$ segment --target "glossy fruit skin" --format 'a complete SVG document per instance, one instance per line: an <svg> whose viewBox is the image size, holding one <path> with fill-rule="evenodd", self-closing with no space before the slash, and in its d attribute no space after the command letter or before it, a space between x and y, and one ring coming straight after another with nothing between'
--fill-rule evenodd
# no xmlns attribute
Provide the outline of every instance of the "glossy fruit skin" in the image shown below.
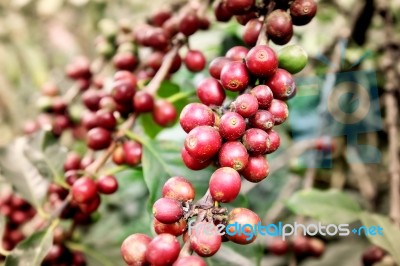
<svg viewBox="0 0 400 266"><path fill-rule="evenodd" d="M87 136L87 143L88 147L94 150L101 150L106 148L110 145L112 140L111 133L105 129L103 128L97 127L88 131Z"/></svg>
<svg viewBox="0 0 400 266"><path fill-rule="evenodd" d="M237 141L230 141L223 144L220 150L218 160L219 158L219 164L223 167L230 167L238 171L239 171L245 168L248 162L249 156L246 149L241 142Z"/></svg>
<svg viewBox="0 0 400 266"><path fill-rule="evenodd" d="M206 63L206 59L204 55L201 51L195 50L189 50L185 57L184 62L186 66L190 71L194 72L198 72L202 71L205 67Z"/></svg>
<svg viewBox="0 0 400 266"><path fill-rule="evenodd" d="M73 185L71 191L73 200L79 203L83 203L88 202L96 197L97 193L97 188L96 184L94 180L88 177L84 176L77 180Z"/></svg>
<svg viewBox="0 0 400 266"><path fill-rule="evenodd" d="M313 0L295 0L292 4L290 8L290 14L292 18L293 24L296 25L301 26L309 23L315 15L317 11L317 5L315 1Z"/></svg>
<svg viewBox="0 0 400 266"><path fill-rule="evenodd" d="M231 60L225 57L217 57L210 62L209 67L209 71L210 75L216 79L220 79L221 72L223 67L228 63L232 61Z"/></svg>
<svg viewBox="0 0 400 266"><path fill-rule="evenodd" d="M125 53L119 53L114 56L113 61L115 68L119 70L126 70L131 71L135 69L138 63L138 61L135 55L131 53L127 52L123 52Z"/></svg>
<svg viewBox="0 0 400 266"><path fill-rule="evenodd" d="M133 99L133 103L134 109L135 111L141 113L150 112L153 110L154 106L154 98L149 93L142 91L140 91L136 93Z"/></svg>
<svg viewBox="0 0 400 266"><path fill-rule="evenodd" d="M301 46L297 45L288 45L281 49L278 53L279 67L286 70L291 74L295 74L301 71L307 64L308 60L308 56L306 52Z"/></svg>
<svg viewBox="0 0 400 266"><path fill-rule="evenodd" d="M263 110L259 110L255 115L249 119L249 121L252 126L263 130L266 131L270 130L274 125L275 121L274 122L274 117L269 111Z"/></svg>
<svg viewBox="0 0 400 266"><path fill-rule="evenodd" d="M124 152L122 146L118 146L114 151L112 155L112 161L117 165L121 165L125 163L125 157Z"/></svg>
<svg viewBox="0 0 400 266"><path fill-rule="evenodd" d="M271 40L275 43L279 45L283 45L289 42L293 35L293 27L290 15L284 10L277 9L270 14L267 19L267 33Z"/></svg>
<svg viewBox="0 0 400 266"><path fill-rule="evenodd" d="M93 111L97 111L99 108L99 103L102 97L104 96L102 91L97 90L93 89L89 89L82 94L82 100L84 104L89 110Z"/></svg>
<svg viewBox="0 0 400 266"><path fill-rule="evenodd" d="M185 147L183 147L181 151L181 157L185 165L190 169L196 171L201 170L207 167L211 164L211 160L209 160L201 161L197 160L186 151Z"/></svg>
<svg viewBox="0 0 400 266"><path fill-rule="evenodd" d="M216 18L217 21L222 22L226 22L230 20L232 18L233 14L227 9L225 1L218 1L214 8L214 14Z"/></svg>
<svg viewBox="0 0 400 266"><path fill-rule="evenodd" d="M264 85L258 85L251 90L250 93L251 94L257 98L260 110L261 109L268 109L273 99L273 94L271 90L268 86Z"/></svg>
<svg viewBox="0 0 400 266"><path fill-rule="evenodd" d="M243 136L242 141L243 145L246 147L247 151L253 155L260 155L265 154L268 149L270 145L269 135L264 131L264 130L256 128L251 128L247 130L246 130Z"/></svg>
<svg viewBox="0 0 400 266"><path fill-rule="evenodd" d="M79 204L79 207L82 213L86 214L90 214L96 211L100 205L101 201L99 194L96 194L94 198L87 202L86 202Z"/></svg>
<svg viewBox="0 0 400 266"><path fill-rule="evenodd" d="M187 13L187 14L183 16L179 24L179 31L185 35L185 36L189 36L193 34L199 29L200 25L200 21L196 14L194 13Z"/></svg>
<svg viewBox="0 0 400 266"><path fill-rule="evenodd" d="M362 256L362 261L364 266L371 266L375 264L376 263L381 261L385 255L385 251L380 248L381 247L375 246L371 246L365 251L364 252Z"/></svg>
<svg viewBox="0 0 400 266"><path fill-rule="evenodd" d="M226 58L232 61L238 61L242 62L245 58L249 50L249 49L243 46L234 46L227 51L225 55Z"/></svg>
<svg viewBox="0 0 400 266"><path fill-rule="evenodd" d="M261 77L265 78L273 75L278 67L278 61L277 57L275 53L269 46L265 45L257 45L250 50L246 57L246 65L250 73L257 77Z"/></svg>
<svg viewBox="0 0 400 266"><path fill-rule="evenodd" d="M69 152L67 156L63 168L64 166L64 171L66 172L70 170L76 170L80 169L81 158L78 153L73 152Z"/></svg>
<svg viewBox="0 0 400 266"><path fill-rule="evenodd" d="M235 140L239 138L244 134L246 127L246 123L243 117L239 114L235 112L227 112L221 117L219 127L219 132L224 139L227 140Z"/></svg>
<svg viewBox="0 0 400 266"><path fill-rule="evenodd" d="M123 79L114 81L112 93L111 94L115 101L116 102L120 104L130 104L134 95L136 91L136 84L134 84L129 80L125 78Z"/></svg>
<svg viewBox="0 0 400 266"><path fill-rule="evenodd" d="M174 199L166 198L160 198L154 203L153 208L153 213L155 218L162 223L169 224L171 224L179 221L179 220L183 215L183 210L180 202Z"/></svg>
<svg viewBox="0 0 400 266"><path fill-rule="evenodd" d="M143 149L141 144L135 141L125 141L122 145L124 163L129 165L132 166L136 166L141 163L141 161Z"/></svg>
<svg viewBox="0 0 400 266"><path fill-rule="evenodd" d="M247 22L251 20L252 19L257 18L258 14L255 12L248 12L248 13L241 15L236 15L235 17L238 23L244 26L248 23Z"/></svg>
<svg viewBox="0 0 400 266"><path fill-rule="evenodd" d="M156 233L157 234L161 234L165 233L170 234L175 236L179 236L183 234L185 232L187 225L187 224L186 220L182 219L175 223L169 224L165 224L160 222L156 219L154 217L153 223L153 227Z"/></svg>
<svg viewBox="0 0 400 266"><path fill-rule="evenodd" d="M114 130L117 124L117 121L113 113L105 110L100 110L96 112L97 124L100 127L109 130Z"/></svg>
<svg viewBox="0 0 400 266"><path fill-rule="evenodd" d="M100 176L99 178L96 183L97 183L97 190L99 193L106 194L106 195L115 193L118 189L118 183L115 177L115 176L110 175Z"/></svg>
<svg viewBox="0 0 400 266"><path fill-rule="evenodd" d="M325 250L325 243L321 240L317 238L310 238L310 244L309 242L310 248L310 252L311 256L318 258L322 256Z"/></svg>
<svg viewBox="0 0 400 266"><path fill-rule="evenodd" d="M249 157L248 163L246 167L241 171L241 173L246 180L251 181L249 182L257 183L265 179L269 174L269 165L265 157L261 155L254 157Z"/></svg>
<svg viewBox="0 0 400 266"><path fill-rule="evenodd" d="M270 88L273 93L273 94L276 99L286 101L295 96L296 92L296 86L295 81L292 75L287 71L283 69L278 68L274 75L266 82L266 85Z"/></svg>
<svg viewBox="0 0 400 266"><path fill-rule="evenodd" d="M216 170L211 176L209 184L210 191L211 197L212 195L213 200L226 203L235 200L238 195L240 191L241 185L241 180L240 176L238 172L232 168L228 167L223 167Z"/></svg>
<svg viewBox="0 0 400 266"><path fill-rule="evenodd" d="M205 257L209 257L213 255L218 251L221 246L222 240L220 235L216 234L208 234L203 230L197 230L190 235L190 247L200 256ZM207 222L199 222L195 224L196 228L205 228L207 225L207 228L216 228L214 224ZM214 229L210 229L211 232Z"/></svg>
<svg viewBox="0 0 400 266"><path fill-rule="evenodd" d="M185 140L184 146L187 152L193 157L197 160L202 161L207 160L214 156L219 150L221 146L222 142L221 136L218 131L214 128L210 126L199 126L190 131Z"/></svg>
<svg viewBox="0 0 400 266"><path fill-rule="evenodd" d="M243 117L248 118L253 116L257 113L259 106L257 98L250 94L246 93L237 97L234 103L235 109L235 111L241 115Z"/></svg>
<svg viewBox="0 0 400 266"><path fill-rule="evenodd" d="M308 237L301 236L297 236L293 241L293 250L296 256L303 257L308 256L310 252L310 242Z"/></svg>
<svg viewBox="0 0 400 266"><path fill-rule="evenodd" d="M178 258L178 260L172 265L175 266L207 266L207 265L204 260L197 256L195 256L191 255L193 256L189 256Z"/></svg>
<svg viewBox="0 0 400 266"><path fill-rule="evenodd" d="M245 43L250 46L255 46L257 42L259 34L260 34L262 27L263 24L259 19L255 18L250 20L246 23L243 33L242 38Z"/></svg>
<svg viewBox="0 0 400 266"><path fill-rule="evenodd" d="M267 146L267 148L266 153L269 154L275 151L279 148L280 144L280 138L279 134L275 131L274 130L270 130L268 133L269 141L269 146Z"/></svg>
<svg viewBox="0 0 400 266"><path fill-rule="evenodd" d="M148 236L144 234L138 233L131 235L124 240L121 246L121 253L124 260L128 265L132 265L141 266L148 265L148 262L146 261L145 254L148 248L148 244L153 240Z"/></svg>
<svg viewBox="0 0 400 266"><path fill-rule="evenodd" d="M255 213L248 209L244 208L235 208L230 213L229 212L227 225L237 223L242 226L246 224L255 225L262 221L261 220L256 213ZM242 233L241 235L237 234L232 235L232 236L228 234L226 235L229 240L235 243L244 245L247 244L251 243L256 239L257 235L255 234L251 237L247 236ZM247 234L251 233L251 229L247 227L244 229ZM232 228L228 228L228 232L233 233L234 229L234 228L230 227ZM250 239L245 239L248 238Z"/></svg>
<svg viewBox="0 0 400 266"><path fill-rule="evenodd" d="M159 10L151 16L151 24L155 26L159 27L163 26L164 22L171 18L172 14L170 10Z"/></svg>
<svg viewBox="0 0 400 266"><path fill-rule="evenodd" d="M206 105L209 106L221 106L225 100L226 96L225 92L220 82L217 80L213 78L206 78L198 84L197 89L197 95L201 102Z"/></svg>
<svg viewBox="0 0 400 266"><path fill-rule="evenodd" d="M157 101L153 110L152 115L155 123L159 125L159 126L166 127L172 125L175 121L177 117L177 112L175 107L169 102L165 100L160 100L158 101Z"/></svg>
<svg viewBox="0 0 400 266"><path fill-rule="evenodd" d="M199 103L190 103L184 107L180 115L180 124L183 130L187 133L191 131L194 128L198 126L214 126L214 114L212 110L207 106L203 104Z"/></svg>
<svg viewBox="0 0 400 266"><path fill-rule="evenodd" d="M289 112L287 104L283 101L275 99L273 101L272 99L271 105L268 109L269 112L273 115L274 119L275 125L279 125L285 122L289 115Z"/></svg>
<svg viewBox="0 0 400 266"><path fill-rule="evenodd" d="M192 201L195 197L195 190L192 184L188 180L184 178L179 176L175 176L168 179L165 183L162 189L162 196L165 198L171 198L180 201L184 202L187 201Z"/></svg>
<svg viewBox="0 0 400 266"><path fill-rule="evenodd" d="M246 67L244 63L238 62L233 61L228 63L222 68L220 77L222 86L226 89L230 91L239 91L243 90L248 87L247 86L249 82L249 75Z"/></svg>
<svg viewBox="0 0 400 266"><path fill-rule="evenodd" d="M176 261L179 255L180 249L180 245L178 241L175 236L168 234L160 234L153 239L148 246L146 253L146 259L151 265L156 266L164 266L171 265L175 261Z"/></svg>
<svg viewBox="0 0 400 266"><path fill-rule="evenodd" d="M226 7L228 11L235 15L241 15L246 13L251 9L254 4L255 1L253 0L228 0L230 1L226 1Z"/></svg>
<svg viewBox="0 0 400 266"><path fill-rule="evenodd" d="M280 256L285 255L289 250L289 246L288 241L282 240L282 239L278 237L274 237L268 249L269 249L269 252L275 255Z"/></svg>

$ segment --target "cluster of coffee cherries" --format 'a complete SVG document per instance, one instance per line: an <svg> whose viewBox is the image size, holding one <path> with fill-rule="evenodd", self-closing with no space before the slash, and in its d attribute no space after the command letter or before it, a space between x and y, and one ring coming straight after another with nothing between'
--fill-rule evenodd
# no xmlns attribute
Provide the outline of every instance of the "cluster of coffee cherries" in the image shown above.
<svg viewBox="0 0 400 266"><path fill-rule="evenodd" d="M294 238L289 240L283 240L278 237L273 237L268 245L267 252L274 255L279 256L283 256L292 252L293 252L297 259L304 259L307 257L314 257L318 258L322 256L325 250L325 244L320 238L302 236L298 236Z"/></svg>

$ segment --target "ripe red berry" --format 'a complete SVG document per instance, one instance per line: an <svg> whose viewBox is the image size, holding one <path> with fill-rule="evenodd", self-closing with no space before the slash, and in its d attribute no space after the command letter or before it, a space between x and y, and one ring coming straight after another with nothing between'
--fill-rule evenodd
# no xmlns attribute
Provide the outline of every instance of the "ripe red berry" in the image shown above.
<svg viewBox="0 0 400 266"><path fill-rule="evenodd" d="M124 240L121 246L121 253L124 260L128 265L145 265L149 263L146 260L145 254L148 248L148 246L152 239L148 236L144 234L137 233L132 235L131 235Z"/></svg>
<svg viewBox="0 0 400 266"><path fill-rule="evenodd" d="M317 5L315 1L313 0L296 0L291 4L290 9L290 14L292 18L293 24L296 25L301 26L309 23L315 15L317 11Z"/></svg>
<svg viewBox="0 0 400 266"><path fill-rule="evenodd" d="M385 251L380 248L381 247L376 246L372 246L365 250L362 256L362 261L364 266L371 266L375 264L376 263L381 261L385 255Z"/></svg>
<svg viewBox="0 0 400 266"><path fill-rule="evenodd" d="M248 154L246 149L241 142L237 141L230 141L223 144L220 150L218 160L219 158L219 164L223 167L230 167L238 171L239 171L245 168L248 162L249 154Z"/></svg>
<svg viewBox="0 0 400 266"><path fill-rule="evenodd" d="M163 266L172 265L172 263L176 261L179 255L180 251L180 246L179 242L175 236L168 234L160 234L153 239L149 244L146 253L146 259L151 265L156 266Z"/></svg>
<svg viewBox="0 0 400 266"><path fill-rule="evenodd" d="M244 26L248 23L247 22L251 20L252 19L257 18L258 14L255 12L248 12L248 13L241 15L237 15L235 16L238 23Z"/></svg>
<svg viewBox="0 0 400 266"><path fill-rule="evenodd" d="M94 128L98 126L98 123L96 113L88 111L87 111L83 113L81 120L82 125L88 130Z"/></svg>
<svg viewBox="0 0 400 266"><path fill-rule="evenodd" d="M262 27L263 24L259 19L255 18L248 21L245 26L242 37L244 42L248 45L251 46L255 46L257 42L259 34L260 34Z"/></svg>
<svg viewBox="0 0 400 266"><path fill-rule="evenodd" d="M241 15L247 13L253 6L255 1L253 0L228 0L230 1L226 1L226 7L228 11L235 15Z"/></svg>
<svg viewBox="0 0 400 266"><path fill-rule="evenodd" d="M124 155L123 154L124 159L124 163L127 164L131 166L135 166L137 165L141 162L142 154L143 149L141 144L135 141L125 141L122 145L122 147Z"/></svg>
<svg viewBox="0 0 400 266"><path fill-rule="evenodd" d="M249 121L252 126L263 130L266 131L270 130L274 125L274 116L269 112L265 110L259 110L255 115L249 119Z"/></svg>
<svg viewBox="0 0 400 266"><path fill-rule="evenodd" d="M65 115L56 115L54 118L52 125L52 133L56 136L61 136L63 132L71 126L71 122L69 118Z"/></svg>
<svg viewBox="0 0 400 266"><path fill-rule="evenodd" d="M257 98L260 110L261 109L268 109L273 99L273 94L271 90L268 86L264 85L258 85L251 90L250 93Z"/></svg>
<svg viewBox="0 0 400 266"><path fill-rule="evenodd" d="M151 19L151 24L155 26L160 27L170 18L172 17L172 14L170 10L159 10L155 12L157 13L152 14Z"/></svg>
<svg viewBox="0 0 400 266"><path fill-rule="evenodd" d="M186 66L190 71L194 72L198 72L202 71L205 67L206 63L206 59L204 55L201 51L195 50L189 50L185 57L184 62Z"/></svg>
<svg viewBox="0 0 400 266"><path fill-rule="evenodd" d="M221 147L222 141L221 137L218 131L214 128L210 126L199 126L190 131L185 140L184 146L188 153L197 160L202 161L207 160L214 156L218 151Z"/></svg>
<svg viewBox="0 0 400 266"><path fill-rule="evenodd" d="M162 189L162 196L165 198L171 198L180 201L190 201L194 199L195 197L195 190L193 186L188 180L184 178L179 176L175 176L168 179L165 183Z"/></svg>
<svg viewBox="0 0 400 266"><path fill-rule="evenodd" d="M69 152L67 156L64 165L64 171L66 172L70 170L76 170L80 169L81 158L78 153L73 152Z"/></svg>
<svg viewBox="0 0 400 266"><path fill-rule="evenodd" d="M240 191L241 185L241 179L239 173L235 170L229 167L223 167L216 170L212 175L209 183L210 193L213 199L213 200L226 203L235 200L238 195Z"/></svg>
<svg viewBox="0 0 400 266"><path fill-rule="evenodd" d="M88 147L94 150L101 150L106 148L110 145L112 140L111 133L105 129L103 128L97 127L90 130L89 131L87 135L87 143Z"/></svg>
<svg viewBox="0 0 400 266"><path fill-rule="evenodd" d="M123 53L119 53L115 55L113 59L113 63L116 69L120 70L124 70L133 71L136 67L138 63L138 61L135 55L129 52L125 52Z"/></svg>
<svg viewBox="0 0 400 266"><path fill-rule="evenodd" d="M192 12L185 14L181 19L179 25L179 31L185 35L185 36L189 36L193 34L199 29L200 25L200 21L196 14L193 12Z"/></svg>
<svg viewBox="0 0 400 266"><path fill-rule="evenodd" d="M248 53L246 57L246 65L249 72L257 77L268 77L273 75L278 67L278 61L277 57L275 53L269 46L265 45L257 45L251 49Z"/></svg>
<svg viewBox="0 0 400 266"><path fill-rule="evenodd" d="M228 63L222 68L221 73L221 77L220 75L222 86L226 89L232 91L240 91L246 89L249 82L249 75L246 67L244 63L238 62L233 61Z"/></svg>
<svg viewBox="0 0 400 266"><path fill-rule="evenodd" d="M267 24L267 34L270 39L275 43L279 45L283 45L289 42L293 35L293 27L290 15L286 11L278 9L272 12L268 17L266 22Z"/></svg>
<svg viewBox="0 0 400 266"><path fill-rule="evenodd" d="M235 112L227 112L221 117L219 127L219 132L224 139L229 140L235 140L241 137L245 131L246 127L246 123L243 117L239 114Z"/></svg>
<svg viewBox="0 0 400 266"><path fill-rule="evenodd" d="M199 103L191 103L186 105L182 111L180 115L180 123L183 130L187 133L191 131L194 128L198 126L213 126L215 120L213 111L207 106L203 104Z"/></svg>
<svg viewBox="0 0 400 266"><path fill-rule="evenodd" d="M285 255L289 250L289 245L287 241L282 239L278 237L274 237L272 240L270 245L268 249L273 254L279 256Z"/></svg>
<svg viewBox="0 0 400 266"><path fill-rule="evenodd" d="M243 46L234 46L227 51L225 55L226 58L233 61L238 61L242 62L245 58L249 50L249 49Z"/></svg>
<svg viewBox="0 0 400 266"><path fill-rule="evenodd" d="M89 79L92 75L90 68L90 63L88 59L84 57L76 57L66 68L66 73L69 78L77 80L78 79Z"/></svg>
<svg viewBox="0 0 400 266"><path fill-rule="evenodd" d="M275 125L279 125L285 122L289 115L289 112L287 104L283 101L275 99L274 100L273 99L269 108L268 107L268 112L269 112L273 115L274 119Z"/></svg>
<svg viewBox="0 0 400 266"><path fill-rule="evenodd" d="M331 152L335 150L335 143L333 138L329 136L322 136L316 140L316 144L315 145L317 150L324 151L329 151Z"/></svg>
<svg viewBox="0 0 400 266"><path fill-rule="evenodd" d="M206 230L209 229L210 232L217 230L213 223L205 222L199 222L195 224L195 228L204 228L204 230L197 230L190 235L190 247L200 256L205 257L209 257L214 255L218 251L221 246L222 240L220 235L216 234L207 234Z"/></svg>
<svg viewBox="0 0 400 266"><path fill-rule="evenodd" d="M153 96L148 93L144 91L140 91L136 93L133 99L133 103L134 109L136 112L142 113L146 112L150 112L153 110L154 106L154 100Z"/></svg>
<svg viewBox="0 0 400 266"><path fill-rule="evenodd" d="M197 87L197 95L201 102L206 105L209 106L215 105L216 106L221 106L223 103L225 99L226 95L224 90L220 82L217 80L213 78L207 78L200 82Z"/></svg>
<svg viewBox="0 0 400 266"><path fill-rule="evenodd" d="M101 201L99 194L96 194L94 198L87 202L81 203L79 205L80 210L85 214L90 214L96 211L100 205Z"/></svg>
<svg viewBox="0 0 400 266"><path fill-rule="evenodd" d="M169 73L172 74L178 71L180 68L182 64L182 60L179 54L176 54L174 58L173 59L171 66L169 70Z"/></svg>
<svg viewBox="0 0 400 266"><path fill-rule="evenodd" d="M226 22L230 20L232 18L233 14L227 9L226 5L226 1L217 1L215 6L214 7L214 14L217 21L222 22Z"/></svg>
<svg viewBox="0 0 400 266"><path fill-rule="evenodd" d="M176 17L171 17L170 19L166 20L162 26L163 29L166 34L170 38L174 37L179 31L179 19Z"/></svg>
<svg viewBox="0 0 400 266"><path fill-rule="evenodd" d="M99 193L106 194L112 194L118 190L118 183L115 177L115 176L110 175L100 176L99 178L96 183L97 183L97 189Z"/></svg>
<svg viewBox="0 0 400 266"><path fill-rule="evenodd" d="M259 107L257 98L250 94L246 93L239 96L238 96L234 103L235 109L235 111L245 118L248 118L253 116L256 114Z"/></svg>
<svg viewBox="0 0 400 266"><path fill-rule="evenodd" d="M73 200L79 203L83 203L88 202L95 198L97 194L97 187L95 181L89 177L84 176L77 180L73 185L71 189L72 193L72 196Z"/></svg>
<svg viewBox="0 0 400 266"><path fill-rule="evenodd" d="M233 224L228 228L227 233L227 238L231 241L235 243L245 245L251 243L256 239L257 235L254 233L252 228L248 227L243 227L245 224L254 226L258 224L261 220L257 214L248 209L244 208L235 208L229 213L228 218L227 225ZM234 232L235 230L236 223L241 226L245 233L239 234Z"/></svg>
<svg viewBox="0 0 400 266"><path fill-rule="evenodd" d="M169 102L165 100L160 100L156 102L156 103L153 110L152 115L154 122L160 126L165 127L172 125L175 121L177 117L177 113L175 107Z"/></svg>
<svg viewBox="0 0 400 266"><path fill-rule="evenodd" d="M136 84L134 84L127 79L123 79L119 80L115 80L113 85L112 96L117 103L122 104L131 104L132 99L136 91Z"/></svg>
<svg viewBox="0 0 400 266"><path fill-rule="evenodd" d="M211 160L209 160L201 161L197 160L193 157L186 151L185 147L183 147L181 151L181 156L184 163L189 169L196 171L201 170L207 167L211 164Z"/></svg>
<svg viewBox="0 0 400 266"><path fill-rule="evenodd" d="M104 93L102 91L94 89L89 89L82 94L82 100L84 104L89 110L93 111L97 111L99 108L99 104L101 99L104 95Z"/></svg>
<svg viewBox="0 0 400 266"><path fill-rule="evenodd" d="M293 241L293 250L296 255L297 256L304 257L309 255L310 251L310 242L308 237L302 236L297 236Z"/></svg>
<svg viewBox="0 0 400 266"><path fill-rule="evenodd" d="M325 243L321 240L317 238L310 238L310 244L309 242L310 248L310 252L311 256L318 258L322 256L325 250Z"/></svg>
<svg viewBox="0 0 400 266"><path fill-rule="evenodd" d="M274 75L265 83L267 84L273 93L274 97L277 99L285 101L295 96L296 92L296 88L295 81L292 75L287 71L283 69L278 68Z"/></svg>
<svg viewBox="0 0 400 266"><path fill-rule="evenodd" d="M245 179L251 182L256 183L257 183L263 180L268 176L269 172L269 165L265 157L261 155L254 157L249 157L248 163L246 167L241 171L241 173Z"/></svg>
<svg viewBox="0 0 400 266"><path fill-rule="evenodd" d="M186 266L190 265L191 266L207 266L207 265L204 260L197 256L188 256L179 258L178 259L173 265L174 266Z"/></svg>
<svg viewBox="0 0 400 266"><path fill-rule="evenodd" d="M162 51L166 49L168 47L169 41L168 37L165 31L161 28L150 28L150 29L147 33L145 40L145 45L151 47L156 50L160 50Z"/></svg>
<svg viewBox="0 0 400 266"><path fill-rule="evenodd" d="M269 146L267 146L266 154L267 153L269 154L275 151L279 148L280 144L280 138L279 134L275 131L274 130L270 130L268 133L269 141Z"/></svg>
<svg viewBox="0 0 400 266"><path fill-rule="evenodd" d="M232 61L231 60L225 57L217 57L210 62L209 67L209 71L210 75L216 79L220 79L221 72L223 67L228 63Z"/></svg>
<svg viewBox="0 0 400 266"><path fill-rule="evenodd" d="M175 223L169 224L165 224L160 222L156 219L154 217L153 223L153 227L157 235L158 234L165 234L163 233L170 234L176 236L182 235L185 231L186 230L187 224L186 220L182 219Z"/></svg>
<svg viewBox="0 0 400 266"><path fill-rule="evenodd" d="M242 141L244 146L245 146L249 153L253 155L258 155L265 154L270 144L269 136L264 130L256 128L251 128L247 130L246 130L243 136Z"/></svg>
<svg viewBox="0 0 400 266"><path fill-rule="evenodd" d="M180 218L182 218L183 214L183 210L180 202L177 200L169 198L160 198L154 203L153 208L153 213L155 218L162 223L169 224L173 223L178 222Z"/></svg>
<svg viewBox="0 0 400 266"><path fill-rule="evenodd" d="M117 124L117 121L113 113L105 110L100 110L96 112L97 124L97 126L108 130L114 130Z"/></svg>

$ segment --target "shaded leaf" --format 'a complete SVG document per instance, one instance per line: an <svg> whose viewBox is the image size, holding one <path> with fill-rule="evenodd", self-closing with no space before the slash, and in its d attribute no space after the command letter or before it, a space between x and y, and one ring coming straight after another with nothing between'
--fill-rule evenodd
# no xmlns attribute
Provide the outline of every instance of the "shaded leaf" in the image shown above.
<svg viewBox="0 0 400 266"><path fill-rule="evenodd" d="M179 85L168 80L164 80L161 84L157 92L157 95L162 98L167 98L179 92L180 90L180 89Z"/></svg>

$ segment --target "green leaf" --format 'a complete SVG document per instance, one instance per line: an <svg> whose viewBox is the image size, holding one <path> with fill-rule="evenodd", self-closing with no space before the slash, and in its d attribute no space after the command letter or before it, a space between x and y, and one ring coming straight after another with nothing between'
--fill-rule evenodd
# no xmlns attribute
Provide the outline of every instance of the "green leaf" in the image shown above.
<svg viewBox="0 0 400 266"><path fill-rule="evenodd" d="M381 215L365 212L360 213L360 219L363 224L367 227L374 226L379 226L383 228L383 236L377 235L373 236L371 235L367 235L368 239L374 244L384 249L392 255L397 265L400 265L400 229L395 226L390 220L389 218Z"/></svg>
<svg viewBox="0 0 400 266"><path fill-rule="evenodd" d="M166 80L162 82L157 92L157 95L162 98L167 98L179 92L180 90L180 89L179 85L167 80Z"/></svg>
<svg viewBox="0 0 400 266"><path fill-rule="evenodd" d="M156 124L153 119L151 114L149 113L145 113L147 114L141 114L139 118L139 121L143 129L147 136L151 138L155 138L163 129L163 128Z"/></svg>
<svg viewBox="0 0 400 266"><path fill-rule="evenodd" d="M325 223L334 223L338 224L345 223L350 223L358 219L361 209L358 203L356 202L350 197L344 193L336 190L331 190L325 191L313 189L311 190L305 190L295 193L286 203L287 207L293 212L297 214L311 217L319 220Z"/></svg>

